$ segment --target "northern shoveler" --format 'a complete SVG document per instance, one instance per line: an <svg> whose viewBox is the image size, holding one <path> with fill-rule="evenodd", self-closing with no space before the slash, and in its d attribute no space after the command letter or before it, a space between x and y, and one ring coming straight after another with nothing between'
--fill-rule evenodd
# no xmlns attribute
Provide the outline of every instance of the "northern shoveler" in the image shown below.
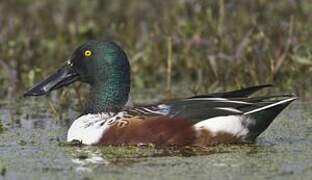
<svg viewBox="0 0 312 180"><path fill-rule="evenodd" d="M276 116L296 98L290 95L286 96L254 97L248 97L255 92L271 85L264 85L252 87L235 91L198 96L181 99L153 105L136 107L126 105L128 101L130 88L130 66L125 52L117 45L113 42L93 41L88 41L74 51L69 61L55 73L51 75L46 79L38 83L24 94L26 96L39 96L44 95L54 90L70 84L77 80L87 83L91 86L91 90L89 98L84 111L80 117L74 121L68 131L67 138L68 141L79 140L82 144L91 145L101 144L106 145L135 144L145 144L150 143L158 145L184 145L205 146L229 143L238 143L253 142L270 124Z"/></svg>

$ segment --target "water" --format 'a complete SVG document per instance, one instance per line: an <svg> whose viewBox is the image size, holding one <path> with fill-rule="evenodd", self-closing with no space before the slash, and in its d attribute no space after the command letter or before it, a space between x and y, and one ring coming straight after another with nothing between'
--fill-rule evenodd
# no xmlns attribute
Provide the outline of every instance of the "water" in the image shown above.
<svg viewBox="0 0 312 180"><path fill-rule="evenodd" d="M258 139L256 143L251 145L238 145L218 146L200 150L189 148L181 149L156 149L152 147L106 147L70 146L65 144L65 135L71 119L78 114L71 110L64 110L60 121L51 111L48 101L41 98L39 104L39 99L17 105L5 102L0 103L0 120L5 129L0 135L0 179L110 179L187 179L312 179L312 111L310 103L295 102L288 107Z"/></svg>

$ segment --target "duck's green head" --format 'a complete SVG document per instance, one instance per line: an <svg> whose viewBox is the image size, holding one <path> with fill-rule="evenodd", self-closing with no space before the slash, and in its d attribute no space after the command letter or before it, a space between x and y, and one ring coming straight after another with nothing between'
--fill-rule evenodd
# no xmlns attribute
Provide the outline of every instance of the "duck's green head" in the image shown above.
<svg viewBox="0 0 312 180"><path fill-rule="evenodd" d="M128 96L130 89L130 69L128 60L126 54L118 45L113 42L97 41L89 41L76 49L70 58L63 67L62 67L55 73L51 75L46 79L38 83L24 94L26 96L39 96L47 94L52 91L70 84L78 80L85 82L91 85L90 95L85 109L85 113L95 113L107 111L118 111L125 105L128 100Z"/></svg>

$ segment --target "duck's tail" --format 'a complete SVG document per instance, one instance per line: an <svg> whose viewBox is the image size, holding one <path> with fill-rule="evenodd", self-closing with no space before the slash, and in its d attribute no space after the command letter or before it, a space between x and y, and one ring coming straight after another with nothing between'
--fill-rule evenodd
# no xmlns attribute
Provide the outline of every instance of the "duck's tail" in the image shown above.
<svg viewBox="0 0 312 180"><path fill-rule="evenodd" d="M296 100L296 97L290 97L288 98L274 101L270 103L264 103L263 106L247 111L243 114L247 117L245 126L246 125L249 131L245 138L246 141L254 141L256 137L262 133L271 123L278 114L289 105L292 101Z"/></svg>

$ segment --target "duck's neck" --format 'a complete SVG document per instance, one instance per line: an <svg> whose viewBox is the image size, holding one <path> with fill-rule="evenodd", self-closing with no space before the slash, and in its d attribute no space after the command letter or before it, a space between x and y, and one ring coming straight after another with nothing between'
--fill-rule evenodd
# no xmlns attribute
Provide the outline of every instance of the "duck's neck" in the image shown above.
<svg viewBox="0 0 312 180"><path fill-rule="evenodd" d="M114 113L120 111L125 105L127 103L130 89L130 73L128 69L118 70L120 71L108 72L105 73L109 74L107 78L103 79L99 79L100 82L97 82L91 85L91 90L88 101L87 100L87 105L84 112L85 114L92 113L92 114L104 112L112 112Z"/></svg>

